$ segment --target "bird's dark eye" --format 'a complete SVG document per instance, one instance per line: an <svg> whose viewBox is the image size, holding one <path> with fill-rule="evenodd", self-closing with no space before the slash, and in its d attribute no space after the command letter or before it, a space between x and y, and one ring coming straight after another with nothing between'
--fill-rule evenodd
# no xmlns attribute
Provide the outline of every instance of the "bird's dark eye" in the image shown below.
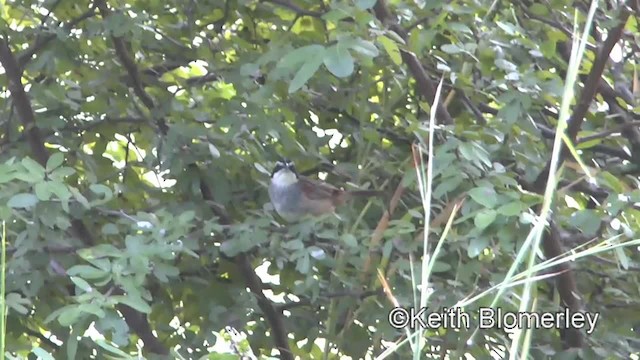
<svg viewBox="0 0 640 360"><path fill-rule="evenodd" d="M285 163L281 162L282 161L277 161L272 172L271 176L272 178L274 174L282 169L286 167Z"/></svg>

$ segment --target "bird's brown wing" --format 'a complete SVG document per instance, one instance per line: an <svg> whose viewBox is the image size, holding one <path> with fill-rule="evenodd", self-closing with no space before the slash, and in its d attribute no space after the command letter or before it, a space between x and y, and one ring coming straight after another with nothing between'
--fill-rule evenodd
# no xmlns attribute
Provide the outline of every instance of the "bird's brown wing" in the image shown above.
<svg viewBox="0 0 640 360"><path fill-rule="evenodd" d="M323 182L314 180L300 176L299 179L299 183L303 192L308 199L313 200L326 200L330 199L334 202L344 191L341 190L333 186Z"/></svg>

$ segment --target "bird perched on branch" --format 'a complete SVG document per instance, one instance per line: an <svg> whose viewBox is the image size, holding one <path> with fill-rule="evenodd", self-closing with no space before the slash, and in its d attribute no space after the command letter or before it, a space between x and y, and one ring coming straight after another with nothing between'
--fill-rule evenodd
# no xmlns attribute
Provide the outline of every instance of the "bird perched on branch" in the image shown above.
<svg viewBox="0 0 640 360"><path fill-rule="evenodd" d="M288 158L277 162L271 174L271 181L268 190L271 201L275 209L281 217L288 221L292 221L306 215L318 216L324 214L334 212L336 207L355 197L370 197L379 195L383 192L376 190L345 190L339 189L325 182L310 179L298 174L293 163Z"/></svg>

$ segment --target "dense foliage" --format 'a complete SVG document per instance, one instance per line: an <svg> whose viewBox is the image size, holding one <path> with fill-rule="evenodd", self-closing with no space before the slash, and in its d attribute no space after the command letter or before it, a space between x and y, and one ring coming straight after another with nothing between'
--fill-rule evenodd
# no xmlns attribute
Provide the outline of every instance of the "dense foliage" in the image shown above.
<svg viewBox="0 0 640 360"><path fill-rule="evenodd" d="M221 353L308 359L375 356L407 333L391 327L386 319L395 298L403 306L413 306L422 250L423 209L417 184L415 148L424 145L437 83L444 76L443 92L438 106L430 244L435 244L455 204L462 204L433 270L429 308L450 307L501 282L527 235L542 198L576 20L583 29L589 3L563 0L478 1L174 0L7 0L1 1L0 80L4 88L0 110L0 217L6 221L7 355L64 358L146 357L223 358ZM640 228L640 141L638 1L607 1L598 8L581 68L567 133L593 177L592 182L567 152L540 257L550 259L578 246L606 246L631 240ZM536 303L539 311L584 310L601 313L595 334L554 329L533 332L531 357L626 358L638 352L640 258L635 247L621 247L546 269L537 283ZM338 210L338 216L286 224L272 211L266 190L272 165L283 155L295 161L299 171L347 188L383 188L386 195L379 199L353 201ZM474 328L427 330L425 353L459 359L466 353L479 359L508 356L509 335L501 329L481 330L468 345ZM520 285L506 289L499 306L510 311L518 309ZM469 313L492 302L488 295L464 307ZM390 356L405 359L412 352L407 344ZM392 289L393 296L384 296L378 270Z"/></svg>

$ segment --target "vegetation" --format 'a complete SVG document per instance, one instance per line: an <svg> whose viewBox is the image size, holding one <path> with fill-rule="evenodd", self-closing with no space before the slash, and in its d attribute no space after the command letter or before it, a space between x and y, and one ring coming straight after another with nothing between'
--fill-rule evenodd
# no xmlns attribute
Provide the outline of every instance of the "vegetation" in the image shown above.
<svg viewBox="0 0 640 360"><path fill-rule="evenodd" d="M591 20L590 3L561 0L530 1L238 0L213 1L103 0L0 0L0 85L0 219L4 221L1 296L7 313L0 339L6 358L280 358L284 359L393 358L504 358L611 359L639 357L640 258L635 238L640 226L640 106L638 1L598 2ZM286 224L271 208L266 190L272 165L282 156L292 159L301 173L347 188L385 189L384 197L351 201L333 215ZM517 332L496 328L478 329L478 309L490 307L511 311L600 313L595 332L557 328ZM391 327L387 316L394 306L417 307L424 303L433 311L456 306L473 316L469 329L438 327L420 333ZM582 56L577 40L587 31Z"/></svg>

